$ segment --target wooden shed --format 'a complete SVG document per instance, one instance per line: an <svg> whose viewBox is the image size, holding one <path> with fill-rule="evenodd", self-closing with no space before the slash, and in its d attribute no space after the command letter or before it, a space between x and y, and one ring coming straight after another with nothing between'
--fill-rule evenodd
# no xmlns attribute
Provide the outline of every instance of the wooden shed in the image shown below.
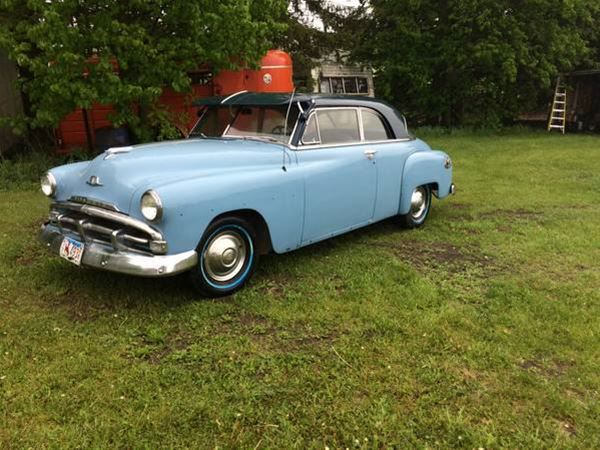
<svg viewBox="0 0 600 450"><path fill-rule="evenodd" d="M346 55L330 55L318 61L318 65L312 69L311 73L313 80L314 92L319 93L349 95L363 95L373 97L374 95L373 72L369 67L349 64Z"/></svg>
<svg viewBox="0 0 600 450"><path fill-rule="evenodd" d="M579 70L562 74L557 79L554 96L548 99L548 103L536 110L519 113L519 121L539 125L545 124L549 129L565 132L583 131L592 132L600 132L600 69L591 69L589 70Z"/></svg>
<svg viewBox="0 0 600 450"><path fill-rule="evenodd" d="M566 116L567 128L579 131L600 131L600 69L594 70L581 70L572 72L563 76L567 91L567 101Z"/></svg>

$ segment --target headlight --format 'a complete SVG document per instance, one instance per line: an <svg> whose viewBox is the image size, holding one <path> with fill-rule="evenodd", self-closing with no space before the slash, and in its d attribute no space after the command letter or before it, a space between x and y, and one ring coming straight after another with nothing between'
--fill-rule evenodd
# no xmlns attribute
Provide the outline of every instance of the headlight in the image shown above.
<svg viewBox="0 0 600 450"><path fill-rule="evenodd" d="M56 190L56 180L54 176L49 172L41 177L41 189L44 195L51 197L55 194Z"/></svg>
<svg viewBox="0 0 600 450"><path fill-rule="evenodd" d="M152 221L157 221L161 219L163 211L163 207L160 198L156 192L152 190L149 190L142 195L140 205L141 213L147 220Z"/></svg>
<svg viewBox="0 0 600 450"><path fill-rule="evenodd" d="M450 169L452 166L452 159L451 161L450 157L446 156L444 163L444 167L447 169Z"/></svg>

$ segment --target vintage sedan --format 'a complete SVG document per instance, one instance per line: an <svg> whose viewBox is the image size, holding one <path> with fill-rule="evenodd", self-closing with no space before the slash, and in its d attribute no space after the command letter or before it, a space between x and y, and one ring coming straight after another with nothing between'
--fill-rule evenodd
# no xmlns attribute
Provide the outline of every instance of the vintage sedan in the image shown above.
<svg viewBox="0 0 600 450"><path fill-rule="evenodd" d="M404 116L385 102L364 97L330 96L299 94L257 94L242 92L225 98L213 97L201 100L202 111L189 139L108 149L91 161L64 165L50 170L41 180L42 192L52 199L48 221L42 226L40 238L53 252L77 265L134 275L158 277L188 272L194 287L207 296L227 295L242 287L251 276L261 254L287 252L392 217L408 228L420 227L428 217L433 195L441 199L453 193L452 162L447 154L434 150L408 132Z"/></svg>

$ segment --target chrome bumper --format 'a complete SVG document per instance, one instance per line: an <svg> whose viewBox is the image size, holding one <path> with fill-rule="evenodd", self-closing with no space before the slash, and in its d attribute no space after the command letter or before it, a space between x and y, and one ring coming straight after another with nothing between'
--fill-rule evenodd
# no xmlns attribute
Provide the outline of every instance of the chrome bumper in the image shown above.
<svg viewBox="0 0 600 450"><path fill-rule="evenodd" d="M449 192L450 195L454 195L456 192L456 188L454 183L451 183L450 187Z"/></svg>
<svg viewBox="0 0 600 450"><path fill-rule="evenodd" d="M86 241L81 265L87 267L140 276L151 277L159 277L173 275L189 270L197 264L198 259L197 252L193 250L173 255L149 255L132 251L115 251L112 246L99 242L92 242ZM46 245L52 253L59 254L59 249L66 234L61 233L58 229L47 224L42 226L39 237L40 241Z"/></svg>

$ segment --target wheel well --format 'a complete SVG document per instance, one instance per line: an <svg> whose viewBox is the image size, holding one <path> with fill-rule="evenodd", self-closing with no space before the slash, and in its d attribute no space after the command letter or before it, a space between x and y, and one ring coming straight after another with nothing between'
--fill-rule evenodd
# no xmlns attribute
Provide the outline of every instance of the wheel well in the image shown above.
<svg viewBox="0 0 600 450"><path fill-rule="evenodd" d="M248 209L242 209L238 210L230 211L221 214L213 219L211 223L217 220L227 217L236 217L250 222L253 226L256 233L256 249L259 254L266 254L272 252L272 243L268 226L261 214L254 210Z"/></svg>
<svg viewBox="0 0 600 450"><path fill-rule="evenodd" d="M434 183L429 183L427 184L432 192L438 198L439 186L437 182L432 182Z"/></svg>

